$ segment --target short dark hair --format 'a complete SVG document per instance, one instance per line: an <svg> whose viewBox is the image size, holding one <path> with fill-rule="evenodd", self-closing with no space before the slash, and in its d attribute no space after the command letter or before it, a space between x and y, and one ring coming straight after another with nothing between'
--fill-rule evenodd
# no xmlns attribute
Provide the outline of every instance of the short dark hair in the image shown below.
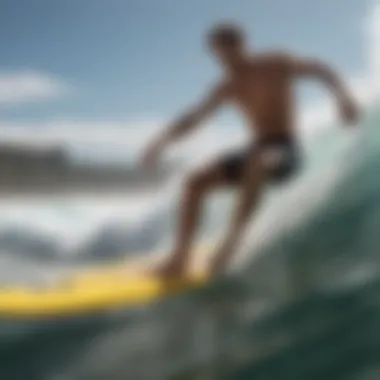
<svg viewBox="0 0 380 380"><path fill-rule="evenodd" d="M238 45L244 41L244 33L242 29L238 26L232 23L221 23L214 26L209 33L208 39L211 44L224 45Z"/></svg>

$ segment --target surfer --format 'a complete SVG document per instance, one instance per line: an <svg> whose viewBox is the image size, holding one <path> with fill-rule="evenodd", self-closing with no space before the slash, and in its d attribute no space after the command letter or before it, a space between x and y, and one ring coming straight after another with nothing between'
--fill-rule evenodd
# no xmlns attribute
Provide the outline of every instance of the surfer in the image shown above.
<svg viewBox="0 0 380 380"><path fill-rule="evenodd" d="M240 110L247 122L250 137L246 148L223 157L192 173L187 179L182 197L179 231L174 249L166 262L158 270L158 274L165 276L176 276L183 275L189 260L190 251L199 220L202 205L206 195L217 188L235 186L239 192L237 208L230 228L217 251L211 263L211 273L215 274L223 270L242 236L250 216L257 206L265 184L271 181L284 181L294 175L300 167L301 160L295 128L295 107L293 93L293 82L298 79L315 79L327 86L337 100L340 114L344 122L351 123L356 122L359 114L357 105L339 75L326 64L318 60L301 57L285 52L252 53L248 51L244 31L234 24L219 24L212 29L208 36L208 47L221 64L224 71L224 77L215 86L206 97L176 121L172 125L149 144L143 159L145 166L154 164L168 145L187 135L219 108L227 104L233 104Z"/></svg>

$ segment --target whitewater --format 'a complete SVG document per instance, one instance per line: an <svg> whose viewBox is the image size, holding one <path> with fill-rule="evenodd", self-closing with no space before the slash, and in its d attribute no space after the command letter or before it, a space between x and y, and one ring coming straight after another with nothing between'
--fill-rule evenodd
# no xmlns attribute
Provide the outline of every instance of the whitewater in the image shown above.
<svg viewBox="0 0 380 380"><path fill-rule="evenodd" d="M380 150L379 113L374 107L357 130L345 131L336 127L321 135L305 148L305 167L296 181L278 188L270 188L238 251L226 277L213 282L205 289L136 309L111 310L101 315L44 321L1 321L0 326L0 354L2 358L1 378L38 380L125 379L244 379L291 378L376 379L380 370L377 356L380 326L378 320L380 226ZM172 181L156 192L132 196L114 195L106 199L77 196L23 201L4 198L0 206L0 282L4 285L50 286L74 272L111 261L135 257L143 252L164 251L170 247L175 231L176 212L183 173L179 173ZM217 239L228 225L228 218L233 206L233 193L215 195L208 205L199 239Z"/></svg>

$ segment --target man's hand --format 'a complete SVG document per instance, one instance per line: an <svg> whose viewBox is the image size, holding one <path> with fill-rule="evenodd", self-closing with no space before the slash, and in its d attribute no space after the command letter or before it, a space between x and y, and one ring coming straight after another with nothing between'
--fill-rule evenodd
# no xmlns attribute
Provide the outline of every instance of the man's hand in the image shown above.
<svg viewBox="0 0 380 380"><path fill-rule="evenodd" d="M355 123L358 121L360 114L359 108L358 106L353 99L347 96L344 96L340 101L340 112L342 120L346 123L351 124Z"/></svg>
<svg viewBox="0 0 380 380"><path fill-rule="evenodd" d="M178 140L195 128L202 121L213 113L226 100L227 94L227 90L225 84L219 84L209 93L207 97L191 110L185 114L170 126L165 134L151 143L146 150L143 156L143 166L150 167L156 163L163 150L167 147L168 144Z"/></svg>

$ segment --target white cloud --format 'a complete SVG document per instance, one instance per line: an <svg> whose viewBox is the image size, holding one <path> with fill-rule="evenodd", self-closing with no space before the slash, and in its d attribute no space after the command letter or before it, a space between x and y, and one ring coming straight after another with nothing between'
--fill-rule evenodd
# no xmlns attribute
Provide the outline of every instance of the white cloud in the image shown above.
<svg viewBox="0 0 380 380"><path fill-rule="evenodd" d="M8 106L19 105L25 103L34 102L44 100L48 100L56 98L66 94L68 90L68 86L58 79L45 73L33 71L21 71L19 72L14 72L0 73L0 106Z"/></svg>
<svg viewBox="0 0 380 380"><path fill-rule="evenodd" d="M27 143L37 145L50 145L58 143L67 144L83 144L88 143L97 144L101 143L118 145L127 147L131 147L142 144L152 136L152 135L160 126L158 122L104 122L56 120L52 120L42 123L30 123L0 122L0 139L12 143Z"/></svg>
<svg viewBox="0 0 380 380"><path fill-rule="evenodd" d="M11 123L0 122L0 141L5 141L9 144L39 148L48 147L54 145L63 145L69 148L92 146L101 148L106 147L108 152L111 147L118 151L122 149L134 155L142 151L151 138L163 129L165 124L153 121L137 122L75 122L55 120L43 124ZM238 130L235 134L223 133L217 125L206 125L192 135L192 137L173 148L171 155L188 155L197 152L195 159L215 154L221 151L243 143L245 135L244 130Z"/></svg>

